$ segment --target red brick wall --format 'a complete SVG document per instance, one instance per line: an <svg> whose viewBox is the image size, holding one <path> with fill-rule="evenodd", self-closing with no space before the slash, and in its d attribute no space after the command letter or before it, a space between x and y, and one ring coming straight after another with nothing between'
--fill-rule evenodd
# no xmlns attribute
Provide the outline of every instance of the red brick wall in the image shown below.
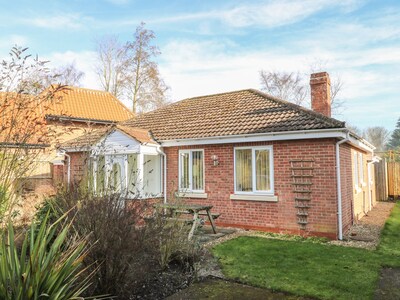
<svg viewBox="0 0 400 300"><path fill-rule="evenodd" d="M290 141L211 145L184 147L172 147L164 149L168 159L167 164L168 192L169 198L177 190L178 176L178 149L192 149L197 148L204 149L205 167L205 191L208 195L207 199L186 199L191 203L209 203L214 206L213 211L222 214L216 223L222 226L231 226L281 232L321 235L336 238L337 234L337 214L335 145L336 141L332 139L316 139L312 140ZM233 161L234 147L239 146L259 146L262 145L273 145L274 163L274 180L275 194L278 198L278 202L265 202L242 200L230 200L230 194L234 194L234 165ZM308 217L307 232L301 231L297 221L291 174L290 165L290 159L314 159L314 175L312 189L312 199ZM214 167L211 155L217 155L219 159L219 165Z"/></svg>
<svg viewBox="0 0 400 300"><path fill-rule="evenodd" d="M87 170L87 153L83 152L71 152L73 153L68 153L70 156L70 168L71 184L75 184L79 183L86 174ZM67 161L64 170L64 182L67 182Z"/></svg>
<svg viewBox="0 0 400 300"><path fill-rule="evenodd" d="M52 165L52 182L54 186L57 186L59 184L64 182L64 165Z"/></svg>

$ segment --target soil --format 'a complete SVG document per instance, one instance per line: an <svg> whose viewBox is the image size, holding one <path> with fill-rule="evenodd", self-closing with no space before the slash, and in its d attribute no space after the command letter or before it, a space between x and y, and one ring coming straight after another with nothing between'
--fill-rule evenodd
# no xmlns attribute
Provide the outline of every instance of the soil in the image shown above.
<svg viewBox="0 0 400 300"><path fill-rule="evenodd" d="M194 280L192 272L187 272L183 271L180 267L171 266L170 268L162 272L159 272L153 276L149 276L137 285L135 284L136 288L133 294L130 299L150 299L148 300L164 299L169 296L176 293L181 290L187 288L192 282Z"/></svg>
<svg viewBox="0 0 400 300"><path fill-rule="evenodd" d="M281 299L289 300L310 299L279 292L274 292L270 290L258 288L234 282L216 278L208 277L202 281L195 283L188 288L177 293L165 299L173 300L208 299L266 299L283 300Z"/></svg>
<svg viewBox="0 0 400 300"><path fill-rule="evenodd" d="M374 300L383 300L400 299L400 268L383 268L381 271L377 289L374 296Z"/></svg>

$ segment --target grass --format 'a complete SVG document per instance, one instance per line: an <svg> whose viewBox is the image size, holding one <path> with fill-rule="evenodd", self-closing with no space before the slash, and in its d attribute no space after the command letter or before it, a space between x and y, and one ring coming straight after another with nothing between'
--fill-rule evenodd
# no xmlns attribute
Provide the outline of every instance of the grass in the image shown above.
<svg viewBox="0 0 400 300"><path fill-rule="evenodd" d="M289 292L301 296L308 296L325 299L372 299L377 283L381 266L400 266L400 203L397 203L382 232L382 240L377 250L373 251L361 249L331 245L308 240L298 241L268 239L257 237L241 237L228 241L213 248L213 252L219 259L226 276L255 286L267 288L274 290Z"/></svg>
<svg viewBox="0 0 400 300"><path fill-rule="evenodd" d="M381 235L381 240L377 250L382 256L383 262L381 263L385 266L400 267L400 202L397 202L389 218L386 222Z"/></svg>

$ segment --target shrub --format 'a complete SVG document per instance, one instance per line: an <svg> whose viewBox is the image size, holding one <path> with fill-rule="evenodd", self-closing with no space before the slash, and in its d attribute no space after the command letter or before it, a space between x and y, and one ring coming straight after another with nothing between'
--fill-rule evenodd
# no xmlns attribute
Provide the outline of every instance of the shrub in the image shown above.
<svg viewBox="0 0 400 300"><path fill-rule="evenodd" d="M33 221L29 230L25 232L25 239L19 252L14 242L15 237L13 226L9 224L7 232L3 235L0 245L0 298L17 300L21 299L42 299L46 298L55 299L76 299L82 295L89 285L91 277L81 278L82 266L82 262L87 252L86 242L83 238L79 238L68 241L68 235L71 228L71 224L65 222L65 216L49 226L48 219L46 216L38 229Z"/></svg>
<svg viewBox="0 0 400 300"><path fill-rule="evenodd" d="M122 200L119 194L106 194L101 197L93 197L90 192L78 188L65 192L60 192L54 200L63 211L73 210L70 212L75 214L73 225L76 232L81 236L89 236L90 249L83 260L88 273L99 270L91 280L91 286L87 294L109 294L114 295L121 299L132 299L137 296L156 298L166 296L191 276L196 251L193 242L187 242L187 228L183 228L181 223L177 224L168 222L160 215L151 216L151 223L145 220L153 210L151 201L139 200Z"/></svg>

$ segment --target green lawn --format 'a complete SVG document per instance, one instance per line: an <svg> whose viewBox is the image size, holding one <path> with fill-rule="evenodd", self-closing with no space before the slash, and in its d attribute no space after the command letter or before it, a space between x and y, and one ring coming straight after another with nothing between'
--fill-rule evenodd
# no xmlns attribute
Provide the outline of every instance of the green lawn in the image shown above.
<svg viewBox="0 0 400 300"><path fill-rule="evenodd" d="M325 299L371 299L377 284L380 269L382 265L395 266L400 266L400 203L397 204L385 226L379 248L375 251L337 246L321 243L317 243L306 240L302 241L291 241L261 238L257 237L240 237L214 247L213 252L219 259L226 276L256 286L282 291L290 292L297 295L315 297Z"/></svg>

